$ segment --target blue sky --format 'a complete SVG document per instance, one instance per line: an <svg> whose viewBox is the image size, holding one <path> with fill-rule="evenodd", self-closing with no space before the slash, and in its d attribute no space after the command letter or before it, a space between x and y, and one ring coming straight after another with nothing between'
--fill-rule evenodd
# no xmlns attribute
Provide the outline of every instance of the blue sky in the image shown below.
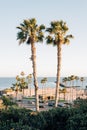
<svg viewBox="0 0 87 130"><path fill-rule="evenodd" d="M48 27L51 21L56 20L61 20L61 19L66 22L69 28L69 33L74 35L74 39L72 40L71 41L70 45L63 45L62 48L62 65L61 76L67 76L72 74L80 76L87 76L87 57L86 59L87 53L87 14L86 16L87 8L87 0L13 0L15 1L9 0L0 0L0 77L15 76L21 72L22 71L23 71L27 74L32 73L32 64L29 58L31 55L31 49L29 45L24 44L20 46L19 47L18 42L16 39L17 34L18 30L16 28L19 24L23 22L23 19L32 18L36 18L38 24L44 24ZM42 44L37 44L36 42L37 54L37 75L40 76L56 76L57 64L57 54L56 47L51 46L47 46L45 42Z"/></svg>

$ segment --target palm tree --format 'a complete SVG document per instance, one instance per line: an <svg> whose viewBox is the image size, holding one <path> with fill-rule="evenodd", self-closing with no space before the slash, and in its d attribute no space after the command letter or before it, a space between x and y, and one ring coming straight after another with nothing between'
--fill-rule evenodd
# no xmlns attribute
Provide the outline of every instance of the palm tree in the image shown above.
<svg viewBox="0 0 87 130"><path fill-rule="evenodd" d="M43 89L44 85L47 81L47 78L46 77L42 79L41 80L42 85L43 83L42 88L42 99L43 97Z"/></svg>
<svg viewBox="0 0 87 130"><path fill-rule="evenodd" d="M71 76L68 76L68 80L69 84L68 82L70 89L70 96L69 101L72 102L72 87L71 89L72 84L71 80Z"/></svg>
<svg viewBox="0 0 87 130"><path fill-rule="evenodd" d="M23 92L23 97L24 95L24 89L27 89L28 87L28 83L24 80L26 80L24 76L25 76L25 73L23 71L19 74L21 75L20 80L20 86Z"/></svg>
<svg viewBox="0 0 87 130"><path fill-rule="evenodd" d="M18 91L21 91L20 85L16 82L15 84L11 84L14 86L10 88L14 91L15 91L16 95L16 101L18 98Z"/></svg>
<svg viewBox="0 0 87 130"><path fill-rule="evenodd" d="M59 88L60 81L60 77L61 65L61 54L62 44L69 44L70 40L69 39L74 37L71 35L66 35L66 33L68 30L68 28L65 22L61 21L52 21L49 28L46 29L47 32L49 32L49 34L46 38L46 40L47 44L51 44L51 43L55 46L56 44L57 48L57 62L58 60L57 67L57 73L56 86L55 101L55 107L57 107L57 105L59 97L59 90L60 86Z"/></svg>
<svg viewBox="0 0 87 130"><path fill-rule="evenodd" d="M24 95L24 90L28 88L28 86L27 82L26 82L24 77L20 78L20 89L21 87L23 94L23 98L25 94Z"/></svg>
<svg viewBox="0 0 87 130"><path fill-rule="evenodd" d="M77 90L79 77L77 76L75 76L76 84L76 100L78 96L77 94Z"/></svg>
<svg viewBox="0 0 87 130"><path fill-rule="evenodd" d="M31 18L33 19L24 20L22 24L21 23L19 27L16 27L21 31L19 32L18 32L17 36L17 40L19 40L19 44L26 42L27 44L31 45L31 54L32 52L31 58L33 69L34 84L35 88L35 93L36 101L35 103L36 107L36 111L39 111L39 105L38 90L38 83L37 79L36 64L36 50L35 43L38 42L42 42L44 37L43 31L41 30L45 29L45 26L43 25L38 26L37 23L36 19L35 18Z"/></svg>
<svg viewBox="0 0 87 130"><path fill-rule="evenodd" d="M79 78L78 76L75 76L76 84L76 86L78 86L78 82Z"/></svg>
<svg viewBox="0 0 87 130"><path fill-rule="evenodd" d="M30 92L30 94L29 94L31 97L31 88L32 78L32 74L30 74L26 77L28 81L28 85Z"/></svg>
<svg viewBox="0 0 87 130"><path fill-rule="evenodd" d="M73 75L70 76L72 83L72 88L74 85L75 76Z"/></svg>
<svg viewBox="0 0 87 130"><path fill-rule="evenodd" d="M19 74L23 77L19 77L19 75L16 76L16 83L12 84L14 86L10 88L12 89L12 90L16 92L16 101L17 99L18 91L22 91L23 93L23 97L24 95L24 89L26 89L28 84L27 83L25 80L24 75L25 75L23 71Z"/></svg>
<svg viewBox="0 0 87 130"><path fill-rule="evenodd" d="M64 99L65 101L65 96L67 92L66 88L64 88L63 87L62 92L64 95Z"/></svg>
<svg viewBox="0 0 87 130"><path fill-rule="evenodd" d="M84 77L81 77L80 80L82 82L82 86L83 88Z"/></svg>
<svg viewBox="0 0 87 130"><path fill-rule="evenodd" d="M66 88L67 84L68 78L66 77L65 76L62 80L62 81L65 85Z"/></svg>
<svg viewBox="0 0 87 130"><path fill-rule="evenodd" d="M73 100L73 92L74 84L75 76L73 75L71 75L70 78L72 84L71 85L71 92L72 90L71 95L71 103Z"/></svg>
<svg viewBox="0 0 87 130"><path fill-rule="evenodd" d="M16 77L16 82L17 83L13 84L12 91L13 89L16 93L16 101L17 99L18 91L22 91L20 87L20 78L18 74Z"/></svg>

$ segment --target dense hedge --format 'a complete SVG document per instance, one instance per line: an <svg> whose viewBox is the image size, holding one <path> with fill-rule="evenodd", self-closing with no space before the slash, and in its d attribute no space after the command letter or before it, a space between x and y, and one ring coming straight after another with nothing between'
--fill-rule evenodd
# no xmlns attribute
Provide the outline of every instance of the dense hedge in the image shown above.
<svg viewBox="0 0 87 130"><path fill-rule="evenodd" d="M87 99L83 100L79 100L75 102L75 106L71 108L58 108L47 111L39 112L40 113L33 112L29 110L23 109L17 109L11 108L8 110L7 111L5 110L0 111L0 130L87 130Z"/></svg>

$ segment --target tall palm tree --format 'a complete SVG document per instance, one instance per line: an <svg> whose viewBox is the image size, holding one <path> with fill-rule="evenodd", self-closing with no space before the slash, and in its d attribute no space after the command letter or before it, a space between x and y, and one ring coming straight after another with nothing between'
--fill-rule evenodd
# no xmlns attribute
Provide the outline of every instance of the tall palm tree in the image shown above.
<svg viewBox="0 0 87 130"><path fill-rule="evenodd" d="M73 95L74 83L75 77L76 76L72 75L70 77L72 83L71 88L72 92L70 93L72 94L71 99L71 103L73 100Z"/></svg>
<svg viewBox="0 0 87 130"><path fill-rule="evenodd" d="M64 99L65 101L65 97L67 92L66 88L63 88L61 92L64 94Z"/></svg>
<svg viewBox="0 0 87 130"><path fill-rule="evenodd" d="M70 95L69 98L70 96L69 101L72 102L72 87L71 76L68 76L68 83L69 81L68 85L69 84L70 91Z"/></svg>
<svg viewBox="0 0 87 130"><path fill-rule="evenodd" d="M43 89L44 85L47 81L47 78L46 77L42 79L41 80L42 85L43 83L42 88L42 99L44 97L43 94ZM45 94L45 96L46 96L46 95Z"/></svg>
<svg viewBox="0 0 87 130"><path fill-rule="evenodd" d="M82 86L83 88L83 83L85 79L83 78L85 77L81 77L80 80L82 82Z"/></svg>
<svg viewBox="0 0 87 130"><path fill-rule="evenodd" d="M76 84L76 86L78 86L78 82L79 78L78 76L75 76Z"/></svg>
<svg viewBox="0 0 87 130"><path fill-rule="evenodd" d="M22 91L19 84L16 82L15 84L11 84L14 86L10 88L14 91L15 91L16 95L16 101L18 98L18 91Z"/></svg>
<svg viewBox="0 0 87 130"><path fill-rule="evenodd" d="M75 76L73 75L70 76L72 83L72 88L74 85Z"/></svg>
<svg viewBox="0 0 87 130"><path fill-rule="evenodd" d="M28 81L28 87L30 91L29 96L31 96L31 88L32 78L32 74L30 74L26 77Z"/></svg>
<svg viewBox="0 0 87 130"><path fill-rule="evenodd" d="M69 44L70 40L70 38L74 38L73 37L72 35L66 35L67 30L68 32L68 28L66 24L66 23L61 20L62 21L52 21L49 28L46 29L47 32L49 32L49 34L46 38L46 39L47 44L51 44L51 43L55 46L56 44L57 48L57 62L58 60L57 67L57 72L56 87L55 102L55 107L57 107L57 105L59 97L59 89L60 85L59 87L60 82L60 78L61 64L61 54L62 44Z"/></svg>
<svg viewBox="0 0 87 130"><path fill-rule="evenodd" d="M25 74L23 71L19 74L21 75L20 80L20 86L23 92L23 98L24 96L24 90L28 88L28 82L27 84L26 80L25 76L24 78Z"/></svg>
<svg viewBox="0 0 87 130"><path fill-rule="evenodd" d="M76 100L78 96L77 94L78 94L77 92L78 88L77 90L78 84L79 77L77 76L75 76L76 84Z"/></svg>
<svg viewBox="0 0 87 130"><path fill-rule="evenodd" d="M66 88L67 84L68 78L66 77L65 76L62 80L62 81L65 85Z"/></svg>
<svg viewBox="0 0 87 130"><path fill-rule="evenodd" d="M35 91L36 103L35 101L36 105L35 103L36 107L36 111L39 111L39 105L38 90L38 83L37 79L36 64L36 50L35 43L38 42L42 42L44 37L43 30L44 28L45 30L45 26L43 25L38 26L37 23L36 19L34 18L26 20L24 20L23 23L21 23L19 27L16 27L21 31L19 32L18 32L17 36L17 40L19 40L19 44L26 42L27 44L31 45L31 54L32 52L31 59L33 67L33 73L34 81Z"/></svg>
<svg viewBox="0 0 87 130"><path fill-rule="evenodd" d="M18 74L16 77L16 83L13 84L13 87L11 87L12 90L16 92L16 101L17 99L18 91L22 91L20 87L20 78Z"/></svg>

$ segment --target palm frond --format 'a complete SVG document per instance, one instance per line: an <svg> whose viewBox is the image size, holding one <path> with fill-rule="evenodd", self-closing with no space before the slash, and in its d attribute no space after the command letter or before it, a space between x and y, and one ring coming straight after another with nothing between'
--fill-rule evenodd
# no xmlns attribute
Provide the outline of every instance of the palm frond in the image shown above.
<svg viewBox="0 0 87 130"><path fill-rule="evenodd" d="M70 34L71 35L67 35L66 38L74 38L74 36Z"/></svg>
<svg viewBox="0 0 87 130"><path fill-rule="evenodd" d="M47 28L46 31L50 33L52 32L52 28Z"/></svg>
<svg viewBox="0 0 87 130"><path fill-rule="evenodd" d="M19 40L19 44L20 44L25 42L27 38L27 34L23 32L18 32L17 35L17 40Z"/></svg>
<svg viewBox="0 0 87 130"><path fill-rule="evenodd" d="M25 25L22 23L20 23L20 26L24 27Z"/></svg>
<svg viewBox="0 0 87 130"><path fill-rule="evenodd" d="M21 29L21 27L19 26L15 28L22 30Z"/></svg>
<svg viewBox="0 0 87 130"><path fill-rule="evenodd" d="M54 22L56 21L52 21L50 24L52 28L54 28L56 23Z"/></svg>
<svg viewBox="0 0 87 130"><path fill-rule="evenodd" d="M26 27L28 27L30 23L30 20L26 20L26 18L23 22Z"/></svg>
<svg viewBox="0 0 87 130"><path fill-rule="evenodd" d="M29 37L26 43L29 44L31 43L30 37Z"/></svg>
<svg viewBox="0 0 87 130"><path fill-rule="evenodd" d="M22 31L26 31L26 28L23 26L21 26L19 27L16 28L19 29Z"/></svg>
<svg viewBox="0 0 87 130"><path fill-rule="evenodd" d="M22 31L20 32L18 32L17 35L17 40L20 39L24 39L25 38L26 40L27 36L27 33L26 33Z"/></svg>
<svg viewBox="0 0 87 130"><path fill-rule="evenodd" d="M24 36L23 32L18 32L17 35L17 40L20 39L22 39Z"/></svg>
<svg viewBox="0 0 87 130"><path fill-rule="evenodd" d="M64 44L69 44L70 42L71 41L67 38L64 38Z"/></svg>
<svg viewBox="0 0 87 130"><path fill-rule="evenodd" d="M53 43L53 39L49 34L46 38L47 45L48 44L49 44Z"/></svg>
<svg viewBox="0 0 87 130"><path fill-rule="evenodd" d="M25 37L24 39L20 39L19 42L19 46L22 42L23 44L26 40Z"/></svg>
<svg viewBox="0 0 87 130"><path fill-rule="evenodd" d="M68 31L68 28L65 22L62 27L64 31Z"/></svg>
<svg viewBox="0 0 87 130"><path fill-rule="evenodd" d="M37 22L35 18L31 18L30 21L31 24L36 25L36 21Z"/></svg>
<svg viewBox="0 0 87 130"><path fill-rule="evenodd" d="M40 31L45 29L45 25L41 24L43 25L40 25L39 29L40 27Z"/></svg>
<svg viewBox="0 0 87 130"><path fill-rule="evenodd" d="M69 44L70 43L70 39L73 38L73 35L66 35L68 36L64 37L64 44Z"/></svg>
<svg viewBox="0 0 87 130"><path fill-rule="evenodd" d="M38 36L37 41L38 42L43 42L43 37Z"/></svg>
<svg viewBox="0 0 87 130"><path fill-rule="evenodd" d="M53 46L56 46L57 44L57 43L54 39L53 41Z"/></svg>

